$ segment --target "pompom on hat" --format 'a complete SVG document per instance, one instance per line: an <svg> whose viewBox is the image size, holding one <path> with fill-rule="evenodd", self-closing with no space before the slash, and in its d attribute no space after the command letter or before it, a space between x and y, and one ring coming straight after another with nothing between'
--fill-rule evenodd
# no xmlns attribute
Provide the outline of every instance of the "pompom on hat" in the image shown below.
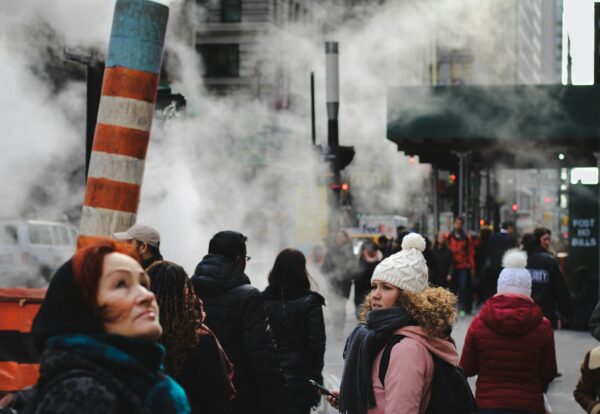
<svg viewBox="0 0 600 414"><path fill-rule="evenodd" d="M428 280L428 268L426 262L422 253L425 249L426 245L424 238L420 235L416 233L410 233L403 238L401 251L383 260L375 269L371 281L382 281L388 283L401 289L413 292L421 292L429 287Z"/></svg>
<svg viewBox="0 0 600 414"><path fill-rule="evenodd" d="M531 288L532 284L530 272L526 269L527 261L527 254L523 251L516 249L512 249L507 251L503 257L503 261L502 263L504 268L500 273L497 284L497 293L506 293L519 294L527 296L531 296Z"/></svg>

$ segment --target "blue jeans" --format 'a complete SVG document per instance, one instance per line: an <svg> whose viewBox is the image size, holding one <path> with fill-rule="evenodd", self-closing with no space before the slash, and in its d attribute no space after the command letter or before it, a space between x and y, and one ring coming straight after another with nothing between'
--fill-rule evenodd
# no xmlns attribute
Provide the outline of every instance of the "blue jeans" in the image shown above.
<svg viewBox="0 0 600 414"><path fill-rule="evenodd" d="M454 274L456 281L458 289L458 302L459 310L462 310L469 314L471 313L472 305L472 284L470 272L470 269L456 269Z"/></svg>

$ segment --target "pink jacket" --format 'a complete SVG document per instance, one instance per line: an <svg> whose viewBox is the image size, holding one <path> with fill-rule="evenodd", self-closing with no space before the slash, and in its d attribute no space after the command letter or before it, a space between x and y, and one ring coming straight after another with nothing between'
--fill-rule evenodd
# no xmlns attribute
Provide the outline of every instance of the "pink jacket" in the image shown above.
<svg viewBox="0 0 600 414"><path fill-rule="evenodd" d="M424 330L417 326L406 326L396 331L395 334L401 334L406 337L392 348L387 372L385 378L385 391L379 379L379 368L383 350L376 356L373 364L372 379L374 392L377 406L368 410L368 414L420 414L425 413L430 398L434 367L431 352L442 359L454 365L458 364L458 356L455 346L449 341L436 338L429 338Z"/></svg>

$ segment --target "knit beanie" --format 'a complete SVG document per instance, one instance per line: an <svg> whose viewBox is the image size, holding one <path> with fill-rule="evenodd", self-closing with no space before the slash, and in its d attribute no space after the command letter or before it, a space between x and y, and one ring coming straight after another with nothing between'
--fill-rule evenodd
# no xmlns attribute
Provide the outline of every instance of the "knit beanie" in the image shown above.
<svg viewBox="0 0 600 414"><path fill-rule="evenodd" d="M516 249L512 249L507 251L503 257L503 261L502 263L504 268L500 273L497 284L497 293L506 293L521 294L527 296L531 296L531 288L532 284L530 272L526 269L527 259L527 254L523 251Z"/></svg>
<svg viewBox="0 0 600 414"><path fill-rule="evenodd" d="M428 268L426 262L422 253L425 249L426 244L424 238L420 235L416 233L410 233L403 238L401 251L383 260L375 269L371 281L382 281L388 283L401 289L413 292L420 292L428 288Z"/></svg>

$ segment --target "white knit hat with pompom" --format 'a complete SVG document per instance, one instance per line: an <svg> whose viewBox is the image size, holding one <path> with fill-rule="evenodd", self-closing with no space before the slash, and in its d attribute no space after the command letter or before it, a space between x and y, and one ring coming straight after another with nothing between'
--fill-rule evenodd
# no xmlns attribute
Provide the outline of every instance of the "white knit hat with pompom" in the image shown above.
<svg viewBox="0 0 600 414"><path fill-rule="evenodd" d="M416 233L410 233L403 238L401 251L383 260L375 269L371 281L382 281L388 283L401 289L413 292L420 292L428 288L428 270L426 262L422 253L425 249L426 245L424 238L420 235Z"/></svg>
<svg viewBox="0 0 600 414"><path fill-rule="evenodd" d="M504 268L500 273L497 284L497 293L510 293L531 296L532 282L530 272L526 269L527 261L527 254L523 251L516 249L512 249L507 251L503 257L503 261L502 263Z"/></svg>

